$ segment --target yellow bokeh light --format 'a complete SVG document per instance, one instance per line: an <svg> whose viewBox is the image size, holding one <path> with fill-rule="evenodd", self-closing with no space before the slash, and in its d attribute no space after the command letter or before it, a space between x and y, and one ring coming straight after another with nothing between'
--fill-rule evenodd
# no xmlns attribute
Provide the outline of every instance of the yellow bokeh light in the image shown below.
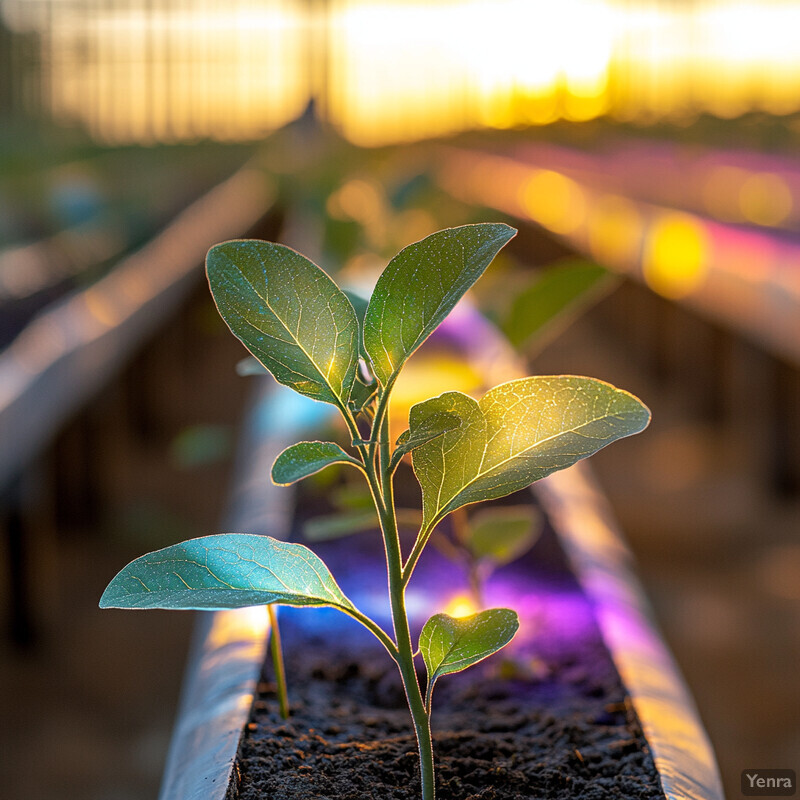
<svg viewBox="0 0 800 800"><path fill-rule="evenodd" d="M462 618L470 616L480 611L471 597L467 595L459 594L452 598L445 606L444 612L450 616L456 618Z"/></svg>
<svg viewBox="0 0 800 800"><path fill-rule="evenodd" d="M256 645L263 640L265 634L269 628L269 619L267 607L262 605L230 610L215 614L212 619L212 626L208 636L208 644L215 649L222 648L232 643L245 642L251 642Z"/></svg>
<svg viewBox="0 0 800 800"><path fill-rule="evenodd" d="M749 221L759 225L770 226L778 225L786 220L791 212L793 204L791 191L784 180L780 176L770 173L757 173L748 177L741 186L738 197L742 215Z"/></svg>
<svg viewBox="0 0 800 800"><path fill-rule="evenodd" d="M482 377L479 371L469 366L464 359L437 353L427 353L423 351L410 359L401 373L394 387L390 409L392 429L398 433L408 427L408 415L411 407L417 403L447 391L459 391L472 395L482 387Z"/></svg>
<svg viewBox="0 0 800 800"><path fill-rule="evenodd" d="M692 293L702 286L708 271L709 245L706 234L700 224L689 215L677 213L662 214L652 222L646 239L643 263L644 278L649 287L663 296L672 299L682 298Z"/></svg>
<svg viewBox="0 0 800 800"><path fill-rule="evenodd" d="M352 220L368 225L375 221L383 213L383 197L379 186L370 181L359 179L351 179L329 197L327 202L326 209L331 216L337 219Z"/></svg>
<svg viewBox="0 0 800 800"><path fill-rule="evenodd" d="M549 170L537 170L520 189L519 199L524 211L536 222L554 233L565 235L572 233L580 227L585 220L586 210L586 202L583 192L575 182L563 175Z"/></svg>
<svg viewBox="0 0 800 800"><path fill-rule="evenodd" d="M599 198L593 206L588 221L588 237L590 252L600 263L619 268L624 268L630 265L637 259L642 235L642 223L641 216L632 202L622 197L614 195L606 195Z"/></svg>

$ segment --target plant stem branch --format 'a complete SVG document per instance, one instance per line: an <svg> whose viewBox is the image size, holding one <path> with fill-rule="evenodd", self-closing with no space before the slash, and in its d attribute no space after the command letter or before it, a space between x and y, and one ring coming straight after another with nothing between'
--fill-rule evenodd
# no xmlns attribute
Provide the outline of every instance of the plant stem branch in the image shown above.
<svg viewBox="0 0 800 800"><path fill-rule="evenodd" d="M384 406L384 411L378 431L380 435L380 457L379 462L382 473L383 511L379 514L386 553L389 590L393 623L398 652L398 665L414 726L419 750L422 800L435 800L434 763L429 717L420 688L414 663L414 649L412 644L405 602L405 587L401 551L394 505L388 425Z"/></svg>
<svg viewBox="0 0 800 800"><path fill-rule="evenodd" d="M397 374L388 380L388 382L383 391L378 394L379 399L372 425L370 438L373 442L370 446L370 458L374 462L379 442L385 431L387 440L386 444L388 448L388 426L385 427L385 422L387 417L388 411L389 400ZM388 467L389 459L382 468L384 470Z"/></svg>
<svg viewBox="0 0 800 800"><path fill-rule="evenodd" d="M271 630L270 645L273 667L275 674L281 719L287 719L290 715L285 669L277 614L274 603L267 606Z"/></svg>

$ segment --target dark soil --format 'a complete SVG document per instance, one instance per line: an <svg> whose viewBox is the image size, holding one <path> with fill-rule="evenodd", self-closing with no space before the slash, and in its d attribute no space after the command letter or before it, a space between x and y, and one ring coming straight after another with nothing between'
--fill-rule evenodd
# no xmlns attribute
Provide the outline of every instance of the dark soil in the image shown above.
<svg viewBox="0 0 800 800"><path fill-rule="evenodd" d="M502 674L516 670L510 663L487 663L437 685L433 713L438 797L444 800L520 800L529 798L603 800L610 798L664 800L660 784L637 722L629 711L615 671L601 643L597 643L556 663L548 657L521 666L529 675L504 678ZM272 685L263 682L241 745L238 765L239 787L229 795L237 800L294 800L316 798L335 800L419 800L417 756L409 716L398 680L379 650L363 660L328 651L289 665L293 712L289 721L280 720ZM307 638L306 656L320 643ZM292 650L301 643L292 635Z"/></svg>
<svg viewBox="0 0 800 800"><path fill-rule="evenodd" d="M597 627L590 604L571 573L556 535L548 525L530 554L497 575L487 587L491 604L515 606L521 617L520 633L510 647L465 672L440 679L434 692L432 723L437 774L437 800L612 800L663 800L664 794L637 719ZM286 722L279 717L270 661L266 662L250 719L242 739L228 800L420 800L418 761L412 725L396 667L371 636L336 612L283 608L280 612L292 713ZM376 537L366 534L349 538L347 548L336 542L315 547L356 605L363 601L353 592L378 595L386 591L382 553L375 551ZM412 580L428 595L449 596L463 584L460 571L429 547ZM314 497L298 501L298 519L313 514ZM531 502L531 493L517 493L504 502ZM418 631L425 615L411 624ZM377 620L389 629L389 619Z"/></svg>

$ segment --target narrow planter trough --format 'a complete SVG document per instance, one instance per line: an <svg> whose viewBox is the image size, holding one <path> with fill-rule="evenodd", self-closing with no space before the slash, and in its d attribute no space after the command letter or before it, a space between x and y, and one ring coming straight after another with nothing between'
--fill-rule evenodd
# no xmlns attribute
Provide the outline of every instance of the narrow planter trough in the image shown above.
<svg viewBox="0 0 800 800"><path fill-rule="evenodd" d="M521 619L520 634L505 651L437 686L432 724L441 798L697 798L717 800L723 796L713 755L688 694L650 618L627 551L585 465L578 464L512 497L510 501L535 503L546 517L543 533L527 556L495 573L486 585L487 603L516 609ZM411 723L393 663L360 627L333 610L280 610L293 713L288 722L280 719L265 655L269 623L262 608L203 615L199 625L161 793L163 800L250 800L254 798L415 798L419 788ZM325 421L326 409L264 380L252 410L227 530L300 539L302 519L314 512L317 501L306 489L296 505L291 491L271 485L270 465L283 447L306 436ZM365 532L349 540L346 548L333 541L316 547L350 598L375 620L389 628L383 560L378 537ZM453 611L468 586L462 569L431 548L420 563L407 593L411 622L417 633L432 609ZM451 337L469 363L492 373L488 383L517 377L515 362L475 317L466 336Z"/></svg>

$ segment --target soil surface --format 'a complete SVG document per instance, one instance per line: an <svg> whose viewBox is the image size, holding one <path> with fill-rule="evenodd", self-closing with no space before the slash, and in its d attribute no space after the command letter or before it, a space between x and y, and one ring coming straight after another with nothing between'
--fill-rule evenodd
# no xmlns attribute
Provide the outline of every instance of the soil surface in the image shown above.
<svg viewBox="0 0 800 800"><path fill-rule="evenodd" d="M434 691L432 720L439 800L564 800L569 797L584 800L663 800L664 795L637 719L595 623L591 607L569 571L556 536L547 528L523 566L524 581L539 588L519 600L523 626L511 647L460 674L442 677ZM249 723L242 738L229 800L419 800L419 777L415 738L396 668L383 649L355 625L340 626L337 611L280 610L292 714L285 722L278 713L270 662L265 665ZM430 586L443 573L441 564L421 562L414 580ZM347 568L332 545L329 552L316 548L339 578ZM498 587L514 583L514 574L498 577ZM348 551L352 562L358 538L353 536ZM344 580L341 587L355 600ZM376 588L386 580L378 573Z"/></svg>
<svg viewBox="0 0 800 800"><path fill-rule="evenodd" d="M556 663L548 657L515 668L530 674L507 678L502 674L516 671L509 662L488 662L437 684L432 722L437 770L437 796L443 800L521 800L530 798L600 800L608 798L663 800L660 784L636 720L629 711L618 678L602 645L597 643ZM292 717L286 722L279 718L272 683L262 682L249 725L242 740L238 764L239 786L228 795L237 800L293 800L321 798L328 800L419 800L419 779L415 743L402 690L386 655L372 650L373 658L358 659L328 650L288 665L291 685ZM305 655L321 643L306 638ZM302 642L292 635L292 649Z"/></svg>

